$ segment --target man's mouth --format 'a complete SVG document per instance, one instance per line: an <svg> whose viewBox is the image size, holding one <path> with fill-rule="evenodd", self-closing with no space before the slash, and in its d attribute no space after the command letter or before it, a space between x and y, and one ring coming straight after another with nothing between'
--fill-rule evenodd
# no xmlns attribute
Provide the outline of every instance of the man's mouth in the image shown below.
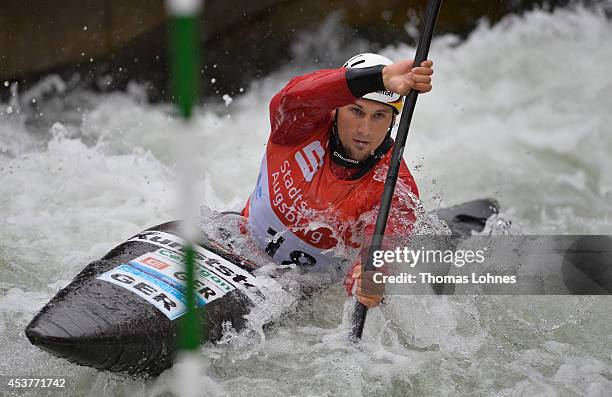
<svg viewBox="0 0 612 397"><path fill-rule="evenodd" d="M366 148L369 143L368 141L357 139L353 138L353 142L354 141L356 146L361 150Z"/></svg>

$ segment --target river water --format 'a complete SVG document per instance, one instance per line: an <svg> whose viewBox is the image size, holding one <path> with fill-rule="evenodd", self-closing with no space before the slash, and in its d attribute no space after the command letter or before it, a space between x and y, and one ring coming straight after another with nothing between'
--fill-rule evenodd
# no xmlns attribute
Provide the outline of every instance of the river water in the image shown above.
<svg viewBox="0 0 612 397"><path fill-rule="evenodd" d="M435 38L430 54L435 63L434 91L419 98L404 156L420 188L424 206L430 209L480 197L496 197L504 209L498 221L511 222L509 232L529 234L612 234L612 40L612 23L601 9L576 8L555 10L553 14L536 10L521 17L509 16L492 28L484 21L464 42L450 35ZM270 330L255 329L227 336L222 344L201 349L202 367L193 378L206 395L375 395L606 396L612 394L612 299L608 296L517 297L413 296L392 298L385 311L371 310L359 349L345 342L347 300L340 286L333 287L300 304L282 290L260 316L286 312ZM176 366L155 379L141 380L73 365L29 345L23 330L37 311L84 266L141 229L179 217L176 189L176 157L172 148L181 129L170 105L147 103L143 88L134 83L126 93L64 92L66 83L50 75L40 85L0 105L0 347L0 375L65 376L77 395L169 396L178 394L183 366ZM204 206L216 210L239 209L253 188L269 130L267 101L291 76L317 68L315 58L332 53L338 62L368 47L360 41L341 49L335 42L333 23L295 45L301 68L287 67L251 84L241 96L200 107L196 112L192 142L199 155L194 161L197 195ZM385 48L381 53L395 59L413 56L414 48L402 44Z"/></svg>

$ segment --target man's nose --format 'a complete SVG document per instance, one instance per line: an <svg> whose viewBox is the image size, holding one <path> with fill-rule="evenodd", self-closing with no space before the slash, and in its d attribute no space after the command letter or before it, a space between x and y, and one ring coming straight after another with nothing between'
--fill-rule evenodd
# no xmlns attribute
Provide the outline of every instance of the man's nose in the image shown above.
<svg viewBox="0 0 612 397"><path fill-rule="evenodd" d="M363 134L367 134L369 131L369 123L370 123L368 118L365 117L360 120L358 128L358 132L362 133Z"/></svg>

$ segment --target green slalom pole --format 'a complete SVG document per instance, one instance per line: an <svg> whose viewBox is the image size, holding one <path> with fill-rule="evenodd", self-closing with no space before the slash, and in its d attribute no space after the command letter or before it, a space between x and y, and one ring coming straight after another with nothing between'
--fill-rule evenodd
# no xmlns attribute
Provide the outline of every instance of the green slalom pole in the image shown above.
<svg viewBox="0 0 612 397"><path fill-rule="evenodd" d="M187 123L191 118L194 106L198 98L199 90L199 77L200 63L198 21L198 16L201 6L201 0L168 0L167 5L171 18L170 42L171 56L171 75L174 100L183 119ZM178 344L183 350L192 351L197 350L200 344L201 331L199 318L196 305L195 289L194 254L193 242L188 238L184 258L186 270L186 291L187 312L181 317Z"/></svg>

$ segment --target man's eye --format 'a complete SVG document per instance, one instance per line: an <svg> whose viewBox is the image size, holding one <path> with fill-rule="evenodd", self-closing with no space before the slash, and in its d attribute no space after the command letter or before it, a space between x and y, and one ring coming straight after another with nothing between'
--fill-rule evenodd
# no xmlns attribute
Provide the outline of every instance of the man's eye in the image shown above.
<svg viewBox="0 0 612 397"><path fill-rule="evenodd" d="M350 110L356 115L361 115L362 113L362 111L361 110L357 108L354 108Z"/></svg>
<svg viewBox="0 0 612 397"><path fill-rule="evenodd" d="M384 118L384 114L380 113L375 113L374 116L375 119L382 119Z"/></svg>

